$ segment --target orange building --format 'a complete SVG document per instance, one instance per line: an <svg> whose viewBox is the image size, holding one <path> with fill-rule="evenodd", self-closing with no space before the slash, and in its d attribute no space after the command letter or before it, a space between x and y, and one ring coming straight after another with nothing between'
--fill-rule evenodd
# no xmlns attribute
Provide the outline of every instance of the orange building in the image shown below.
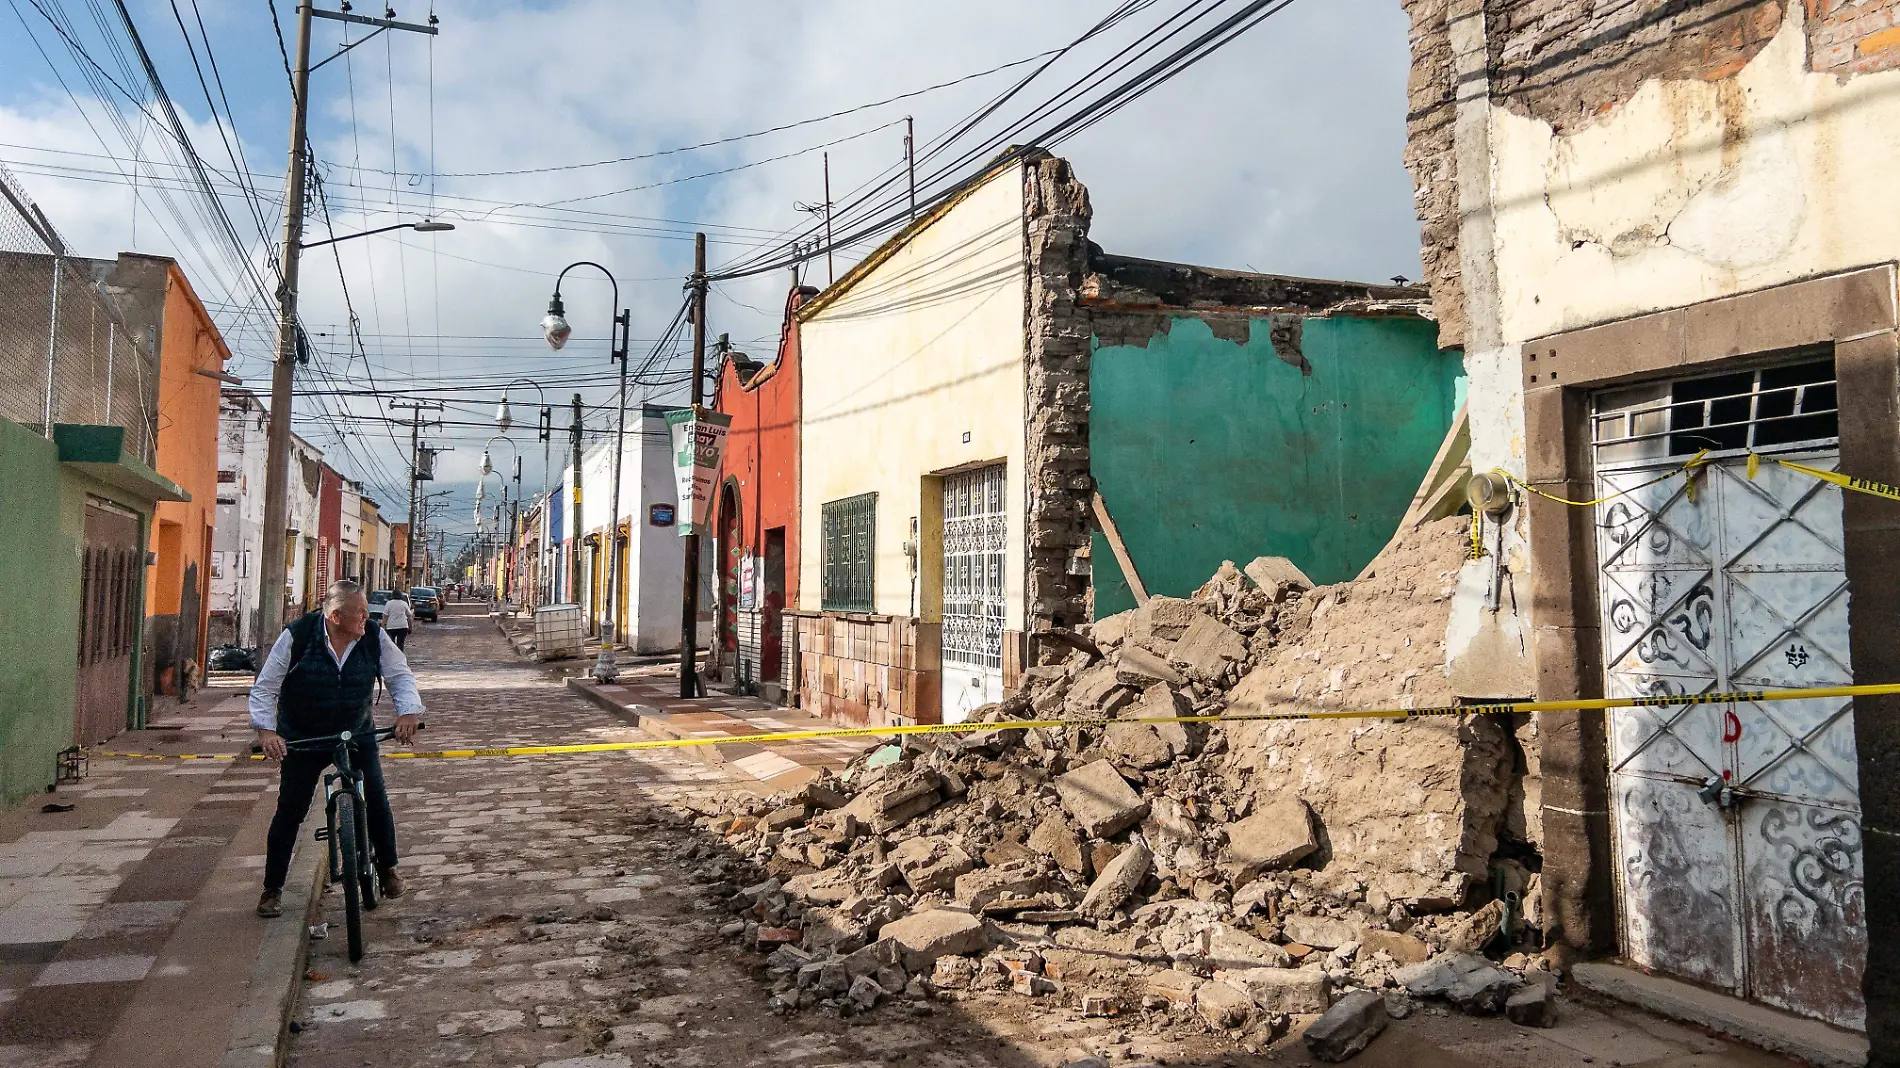
<svg viewBox="0 0 1900 1068"><path fill-rule="evenodd" d="M157 339L159 372L155 469L189 493L189 501L161 503L152 526L146 597L146 692L180 694L189 662L202 678L208 629L210 569L216 513L220 384L234 381L223 371L230 354L223 338L178 265L170 258L122 252L116 262L102 261L105 281L143 341Z"/></svg>

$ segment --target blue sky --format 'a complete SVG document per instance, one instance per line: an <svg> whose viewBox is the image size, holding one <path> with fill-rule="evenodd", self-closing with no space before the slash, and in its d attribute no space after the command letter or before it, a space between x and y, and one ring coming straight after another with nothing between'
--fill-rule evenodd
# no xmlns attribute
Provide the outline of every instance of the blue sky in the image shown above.
<svg viewBox="0 0 1900 1068"><path fill-rule="evenodd" d="M575 259L595 259L615 270L639 340L655 338L676 310L696 228L709 232L714 267L776 247L812 219L796 205L823 201L822 152L829 151L834 203L900 165L906 115L924 148L1030 68L1022 65L878 107L716 146L609 165L572 167L742 135L915 91L1062 47L1115 5L1105 2L973 0L956 6L818 0L806 3L439 0L440 36L386 33L315 72L310 130L337 234L433 215L457 224L455 233L369 237L305 255L304 322L318 337L322 372L308 387L456 388L450 417L481 422L492 413L495 385L517 375L560 381L548 394L605 402L607 286L577 272L564 287L578 336L565 352L549 353L535 331L556 271ZM1291 274L1376 280L1419 273L1411 188L1401 163L1407 66L1405 19L1396 0L1299 0L1206 61L1060 147L1092 194L1095 242L1122 254ZM109 256L126 249L179 256L237 353L235 373L266 389L271 325L228 240L218 238L150 120L102 80L96 88L46 16L61 21L88 55L157 114L112 0L7 0L0 8L0 155L68 239L84 255ZM197 151L219 175L226 211L254 266L275 237L287 144L289 93L272 17L292 44L294 12L285 0L125 0ZM345 426L336 413L377 414L374 401L339 397L298 403L298 430L389 503L407 463L381 425ZM788 276L777 271L716 286L708 318L740 347L769 355ZM1024 92L1038 100L1185 5L1150 4ZM486 431L444 427L448 480L471 479ZM529 429L532 389L514 393L528 489L538 489L540 452ZM185 44L188 34L220 113L229 99L231 129L219 133ZM340 23L318 21L312 56L329 56L345 39ZM259 204L228 183L240 150ZM426 21L428 5L397 2L399 19ZM360 321L361 352L347 336L350 308ZM307 240L328 235L325 220L313 216ZM384 5L358 0L356 13L380 16Z"/></svg>

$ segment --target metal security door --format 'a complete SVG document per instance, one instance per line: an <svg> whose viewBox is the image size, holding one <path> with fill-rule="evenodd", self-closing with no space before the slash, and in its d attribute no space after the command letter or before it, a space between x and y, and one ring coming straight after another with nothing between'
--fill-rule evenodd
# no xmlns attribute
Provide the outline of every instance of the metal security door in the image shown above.
<svg viewBox="0 0 1900 1068"><path fill-rule="evenodd" d="M1598 399L1596 422L1597 497L1621 494L1596 507L1606 688L1611 696L1652 696L1851 684L1840 489L1764 459L1751 479L1747 451L1832 470L1838 461L1830 364L1826 362L1625 391ZM1825 699L1797 702L1714 704L1619 710L1610 712L1611 793L1624 947L1631 960L1846 1027L1864 1027L1860 980L1866 949L1857 771L1851 700ZM1692 479L1663 477L1705 447L1709 463Z"/></svg>
<svg viewBox="0 0 1900 1068"><path fill-rule="evenodd" d="M1005 466L995 465L943 477L943 537L942 718L945 723L963 722L978 708L1003 697L1002 648L1006 599L1004 582L1007 528L1005 510Z"/></svg>
<svg viewBox="0 0 1900 1068"><path fill-rule="evenodd" d="M88 500L83 528L81 605L74 718L76 744L91 745L109 739L127 727L132 664L142 606L143 551L138 515L104 502Z"/></svg>

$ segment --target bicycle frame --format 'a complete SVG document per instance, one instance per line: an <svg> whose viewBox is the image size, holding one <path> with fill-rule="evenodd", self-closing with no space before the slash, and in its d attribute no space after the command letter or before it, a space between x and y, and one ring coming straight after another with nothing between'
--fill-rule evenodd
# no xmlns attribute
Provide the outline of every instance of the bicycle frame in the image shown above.
<svg viewBox="0 0 1900 1068"><path fill-rule="evenodd" d="M342 859L338 851L339 837L336 826L337 794L346 789L357 799L353 811L356 824L354 838L360 853L359 871L374 872L367 826L367 799L360 774L352 763L352 743L358 736L348 730L335 735L300 740L286 745L290 751L313 751L326 744L333 745L332 768L324 773L326 825L322 837L326 840L330 878L334 883L343 877ZM372 730L368 736L376 740L386 740L394 735L394 727Z"/></svg>

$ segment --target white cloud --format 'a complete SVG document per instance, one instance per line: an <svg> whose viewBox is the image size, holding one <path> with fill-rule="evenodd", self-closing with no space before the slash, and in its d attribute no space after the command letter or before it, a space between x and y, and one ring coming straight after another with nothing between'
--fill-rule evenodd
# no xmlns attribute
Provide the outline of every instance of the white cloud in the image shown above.
<svg viewBox="0 0 1900 1068"><path fill-rule="evenodd" d="M344 166L390 167L392 111L399 171L427 169L431 134L438 171L488 171L611 158L728 136L901 93L1056 47L1110 8L1106 3L975 0L954 6L824 0L785 5L721 0L690 5L574 0L442 6L439 38L388 33L315 74L313 134L334 206L359 203L334 219L339 234L421 217L429 187ZM1115 253L1286 273L1376 280L1419 271L1409 183L1401 166L1407 65L1404 15L1392 0L1313 0L1290 8L1132 106L1059 148L1092 192L1095 240ZM1021 73L996 75L890 106L724 147L607 167L512 177L440 179L435 210L458 225L455 233L369 238L308 254L302 291L305 322L339 340L346 317L335 265L339 254L381 386L412 379L454 385L523 375L550 380L609 371L601 342L581 340L555 355L534 340L555 271L575 259L599 260L618 274L637 338L653 338L677 308L695 226L711 230L715 266L746 252L748 244L808 221L793 205L823 198L819 154L575 205L624 217L604 221L676 233L606 234L518 225L449 198L540 203L690 175L803 148L912 114L925 145ZM129 243L130 191L27 175L23 180L73 241L91 254L110 254ZM233 19L211 27L222 57L257 49L240 114L254 171L281 167L283 128L250 121L259 100L288 103L269 27ZM100 151L63 96L0 81L0 142ZM723 282L711 303L711 330L762 353L776 339L785 274ZM830 149L834 201L902 159L902 125ZM604 336L609 310L606 285L578 270L563 287L580 338ZM484 431L447 427L435 436L458 449L439 461L444 483L472 478ZM262 384L269 352L268 329L256 322L230 331L245 374ZM525 482L540 484L529 389L516 391L517 437L531 458ZM405 469L388 434L374 426L357 428L358 451L376 450L392 472ZM153 226L141 209L140 250L173 253ZM326 56L340 36L334 24L320 24L313 52ZM223 155L209 125L192 130L201 152ZM182 102L190 66L162 66ZM459 416L485 422L493 394ZM1149 25L1175 6L1158 5L1138 18ZM582 390L594 404L611 394L597 384ZM572 385L546 390L565 402ZM360 360L348 376L366 385ZM328 235L314 220L308 240Z"/></svg>

